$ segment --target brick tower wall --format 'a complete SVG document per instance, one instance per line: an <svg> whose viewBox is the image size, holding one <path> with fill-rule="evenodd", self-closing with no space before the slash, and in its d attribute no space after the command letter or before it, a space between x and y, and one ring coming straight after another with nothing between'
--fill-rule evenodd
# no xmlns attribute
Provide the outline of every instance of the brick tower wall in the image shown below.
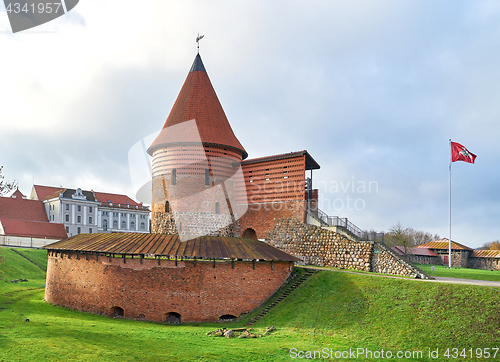
<svg viewBox="0 0 500 362"><path fill-rule="evenodd" d="M230 205L234 204L235 192L234 182L228 179L238 170L241 159L241 152L232 149L210 145L173 145L154 151L152 169L153 173L152 188L152 233L166 233L216 235L223 236L234 236L234 230L231 211L234 213L238 211L230 209ZM207 180L206 169L210 170L210 176Z"/></svg>
<svg viewBox="0 0 500 362"><path fill-rule="evenodd" d="M58 253L49 251L45 300L50 303L72 309L96 314L111 315L113 306L123 308L125 318L138 318L158 322L165 322L167 313L180 313L182 322L200 322L217 321L223 315L239 316L248 312L257 307L276 291L290 274L293 263L287 262L258 262L254 263L239 261L234 263L218 261L214 266L213 261L177 261L162 259L159 266L156 259L125 259L100 256L96 259L95 254L86 258L84 254Z"/></svg>

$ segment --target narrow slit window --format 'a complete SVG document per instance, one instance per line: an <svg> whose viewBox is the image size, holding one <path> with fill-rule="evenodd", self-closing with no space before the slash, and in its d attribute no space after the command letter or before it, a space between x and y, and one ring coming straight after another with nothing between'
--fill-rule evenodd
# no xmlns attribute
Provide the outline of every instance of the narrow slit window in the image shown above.
<svg viewBox="0 0 500 362"><path fill-rule="evenodd" d="M176 185L176 168L173 168L172 171L172 185Z"/></svg>
<svg viewBox="0 0 500 362"><path fill-rule="evenodd" d="M205 169L205 185L210 185L210 169Z"/></svg>

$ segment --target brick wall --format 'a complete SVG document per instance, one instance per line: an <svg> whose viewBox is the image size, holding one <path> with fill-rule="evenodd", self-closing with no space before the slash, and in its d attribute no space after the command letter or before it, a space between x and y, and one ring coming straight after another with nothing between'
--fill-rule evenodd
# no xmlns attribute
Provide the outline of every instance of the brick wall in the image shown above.
<svg viewBox="0 0 500 362"><path fill-rule="evenodd" d="M111 308L118 307L124 309L124 318L139 318L164 323L167 313L180 313L182 322L193 322L216 321L220 316L229 314L236 316L250 311L258 306L280 287L289 275L292 265L288 262L255 262L255 270L252 262L238 261L234 263L218 261L214 269L212 261L177 261L162 259L159 266L156 259L131 259L113 258L102 256L89 255L87 260L84 254L63 254L49 251L47 278L45 294L46 301L63 307L96 314L111 315Z"/></svg>
<svg viewBox="0 0 500 362"><path fill-rule="evenodd" d="M275 220L285 218L295 218L304 223L306 222L306 211L307 205L305 200L295 200L289 201L249 204L246 212L238 221L239 235L242 235L246 229L253 229L256 233L258 239L268 239L270 231L272 231L275 226Z"/></svg>

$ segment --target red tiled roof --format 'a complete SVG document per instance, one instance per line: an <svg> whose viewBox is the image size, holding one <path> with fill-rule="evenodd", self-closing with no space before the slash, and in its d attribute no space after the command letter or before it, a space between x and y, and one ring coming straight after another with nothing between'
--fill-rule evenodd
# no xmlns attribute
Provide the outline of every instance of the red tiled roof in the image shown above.
<svg viewBox="0 0 500 362"><path fill-rule="evenodd" d="M37 199L39 200L43 200L50 196L54 195L57 192L64 190L64 188L60 187L43 186L39 185L34 185L33 187L35 191Z"/></svg>
<svg viewBox="0 0 500 362"><path fill-rule="evenodd" d="M447 238L443 238L438 240L419 245L415 248L441 249L449 249L449 241ZM451 243L451 249L454 250L474 250L466 246L453 241Z"/></svg>
<svg viewBox="0 0 500 362"><path fill-rule="evenodd" d="M131 206L141 206L141 204L133 200L129 197L125 195L117 194L106 193L98 192L94 192L96 200L104 204L109 203L127 205L127 201Z"/></svg>
<svg viewBox="0 0 500 362"><path fill-rule="evenodd" d="M0 218L25 220L43 222L49 222L43 202L38 200L33 200L18 198L0 197Z"/></svg>
<svg viewBox="0 0 500 362"><path fill-rule="evenodd" d="M21 193L17 188L16 191L9 197L14 198L21 198L21 199L25 197L27 197Z"/></svg>
<svg viewBox="0 0 500 362"><path fill-rule="evenodd" d="M423 256L439 256L431 250L426 248L412 247L409 253L408 254ZM406 255L405 247L403 246L395 246L391 248L394 252L400 255Z"/></svg>
<svg viewBox="0 0 500 362"><path fill-rule="evenodd" d="M500 258L500 250L474 250L470 256L471 257L494 258Z"/></svg>
<svg viewBox="0 0 500 362"><path fill-rule="evenodd" d="M14 236L33 237L55 239L63 239L67 238L67 234L63 224L59 224L46 222L25 220L14 219L0 218L0 222L3 227L5 235Z"/></svg>
<svg viewBox="0 0 500 362"><path fill-rule="evenodd" d="M199 54L198 54L169 115L163 127L162 131L148 149L148 152L151 156L155 149L169 143L190 142L199 142L200 137L203 143L208 144L219 145L236 149L240 151L243 159L247 157L247 153L234 134L208 76L205 70ZM192 132L186 132L181 135L172 132L168 132L167 128L191 120L196 120L197 129Z"/></svg>
<svg viewBox="0 0 500 362"><path fill-rule="evenodd" d="M421 248L415 247L411 249L411 253L414 255L427 256L438 256L436 253L431 250L426 248Z"/></svg>
<svg viewBox="0 0 500 362"><path fill-rule="evenodd" d="M391 247L391 251L392 249L396 254L400 255L404 255L406 254L405 252L405 248L402 246L393 246L395 247Z"/></svg>

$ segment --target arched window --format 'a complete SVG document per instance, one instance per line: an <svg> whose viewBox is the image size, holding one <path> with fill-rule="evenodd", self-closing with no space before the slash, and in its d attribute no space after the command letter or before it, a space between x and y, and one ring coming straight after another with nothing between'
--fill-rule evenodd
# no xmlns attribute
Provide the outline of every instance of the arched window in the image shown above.
<svg viewBox="0 0 500 362"><path fill-rule="evenodd" d="M166 323L176 323L180 324L181 322L181 315L178 313L175 312L165 313L165 319Z"/></svg>
<svg viewBox="0 0 500 362"><path fill-rule="evenodd" d="M110 316L116 318L123 318L124 314L124 312L123 308L116 306L115 306L110 309Z"/></svg>
<svg viewBox="0 0 500 362"><path fill-rule="evenodd" d="M108 221L105 219L104 219L102 224L103 226L103 230L106 231L108 230Z"/></svg>
<svg viewBox="0 0 500 362"><path fill-rule="evenodd" d="M242 238L253 239L258 240L257 235L254 229L250 228L246 228L248 229L245 229L242 235Z"/></svg>
<svg viewBox="0 0 500 362"><path fill-rule="evenodd" d="M136 222L132 221L130 223L130 229L135 230L135 223Z"/></svg>
<svg viewBox="0 0 500 362"><path fill-rule="evenodd" d="M217 201L215 204L215 214L220 214L220 205Z"/></svg>
<svg viewBox="0 0 500 362"><path fill-rule="evenodd" d="M116 229L118 228L118 222L119 221L115 220L113 222L113 228Z"/></svg>
<svg viewBox="0 0 500 362"><path fill-rule="evenodd" d="M169 213L170 211L169 201L166 201L165 204L165 213Z"/></svg>
<svg viewBox="0 0 500 362"><path fill-rule="evenodd" d="M224 315L220 316L219 320L224 321L229 321L237 319L237 317L233 315L229 314Z"/></svg>
<svg viewBox="0 0 500 362"><path fill-rule="evenodd" d="M143 230L145 230L145 224L143 221L140 225L140 229Z"/></svg>
<svg viewBox="0 0 500 362"><path fill-rule="evenodd" d="M121 229L126 229L126 221L122 221L121 224Z"/></svg>

